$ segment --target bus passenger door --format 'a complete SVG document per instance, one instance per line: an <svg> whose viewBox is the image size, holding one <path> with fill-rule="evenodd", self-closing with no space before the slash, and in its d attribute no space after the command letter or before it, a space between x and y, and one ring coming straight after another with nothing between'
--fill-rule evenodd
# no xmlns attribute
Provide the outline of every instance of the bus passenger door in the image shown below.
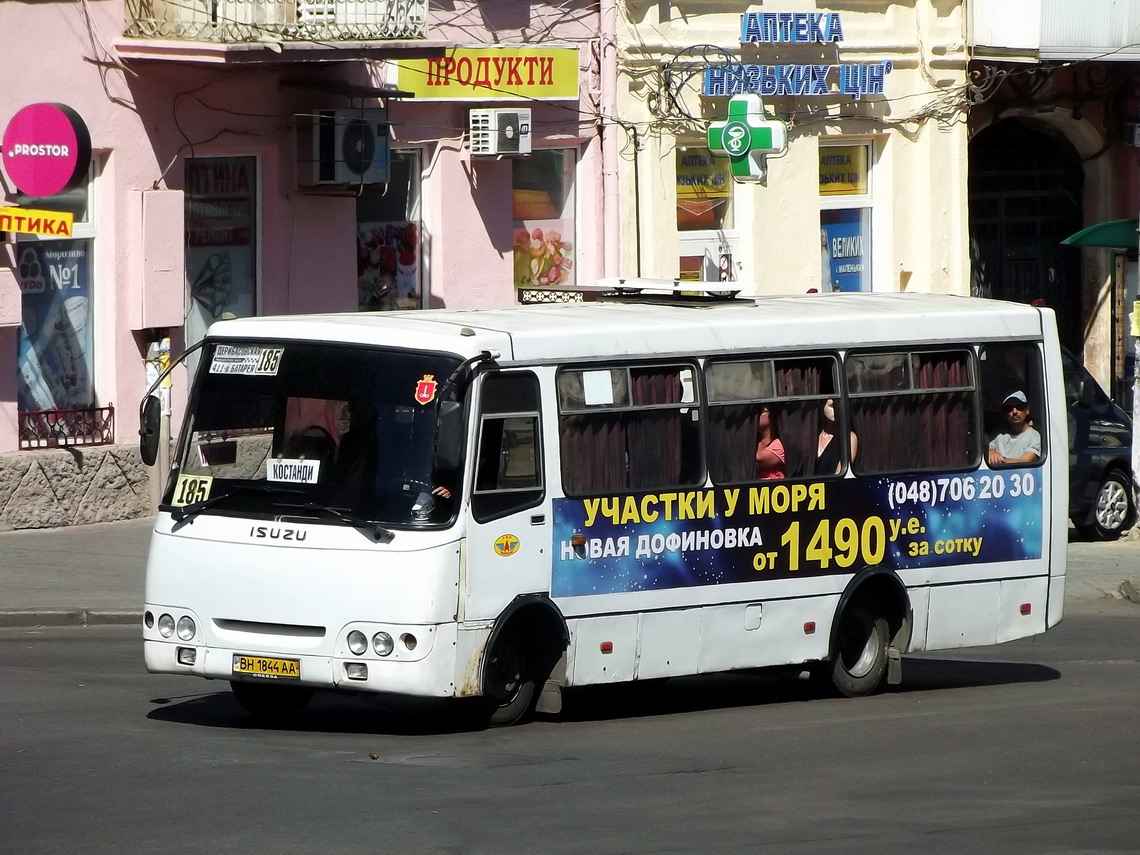
<svg viewBox="0 0 1140 855"><path fill-rule="evenodd" d="M549 590L552 519L549 498L545 489L539 387L538 378L530 371L501 371L483 375L479 390L476 430L474 479L471 489L471 521L468 528L465 580L461 594L461 621L493 619L518 595Z"/></svg>

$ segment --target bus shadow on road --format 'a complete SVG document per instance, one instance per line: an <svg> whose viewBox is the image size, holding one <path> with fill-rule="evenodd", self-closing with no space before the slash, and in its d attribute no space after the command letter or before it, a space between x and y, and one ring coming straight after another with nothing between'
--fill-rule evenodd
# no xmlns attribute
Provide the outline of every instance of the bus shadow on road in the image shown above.
<svg viewBox="0 0 1140 855"><path fill-rule="evenodd" d="M467 732L476 729L472 717L461 704L442 700L409 698L341 692L318 692L303 710L293 715L274 718L256 717L245 711L228 690L187 696L154 698L149 702L155 707L146 714L149 720L200 727L248 730L324 733L408 735L436 735Z"/></svg>
<svg viewBox="0 0 1140 855"><path fill-rule="evenodd" d="M986 661L934 658L904 658L902 684L890 690L898 692L912 692L1044 682L1060 679L1061 673L1054 668L1034 663L1003 661Z"/></svg>
<svg viewBox="0 0 1140 855"><path fill-rule="evenodd" d="M750 706L762 707L839 697L828 686L814 680L798 677L786 668L758 672L734 672L601 687L588 687L566 692L561 720L582 721L663 715ZM1053 668L1031 663L905 658L902 685L884 687L883 694L930 692L942 690L1043 682L1059 679L1061 674Z"/></svg>
<svg viewBox="0 0 1140 855"><path fill-rule="evenodd" d="M419 736L462 733L480 729L468 706L461 702L319 691L299 714L278 720L255 718L242 708L228 690L188 696L152 699L153 709L146 715L151 720L201 727L269 731ZM564 690L562 712L556 716L539 716L539 721L578 722L628 719L747 707L768 707L836 697L817 681L799 678L788 668L681 677ZM1057 669L1033 663L930 658L904 658L902 685L885 687L884 694L908 694L958 689L1045 682L1061 678Z"/></svg>

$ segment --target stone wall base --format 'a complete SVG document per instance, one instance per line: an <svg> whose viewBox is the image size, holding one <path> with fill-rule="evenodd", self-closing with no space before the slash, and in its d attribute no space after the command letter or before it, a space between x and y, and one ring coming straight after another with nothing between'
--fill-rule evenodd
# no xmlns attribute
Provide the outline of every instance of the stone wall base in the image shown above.
<svg viewBox="0 0 1140 855"><path fill-rule="evenodd" d="M137 445L58 449L0 454L0 530L46 528L114 521L144 517L153 513L148 486L149 469L142 464Z"/></svg>

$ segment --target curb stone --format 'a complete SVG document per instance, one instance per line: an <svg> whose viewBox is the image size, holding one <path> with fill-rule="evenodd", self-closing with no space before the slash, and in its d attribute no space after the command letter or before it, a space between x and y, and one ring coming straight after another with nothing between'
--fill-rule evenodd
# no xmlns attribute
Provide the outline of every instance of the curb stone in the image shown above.
<svg viewBox="0 0 1140 855"><path fill-rule="evenodd" d="M41 627L116 625L132 624L141 622L142 611L118 610L55 609L0 610L0 628L25 627Z"/></svg>

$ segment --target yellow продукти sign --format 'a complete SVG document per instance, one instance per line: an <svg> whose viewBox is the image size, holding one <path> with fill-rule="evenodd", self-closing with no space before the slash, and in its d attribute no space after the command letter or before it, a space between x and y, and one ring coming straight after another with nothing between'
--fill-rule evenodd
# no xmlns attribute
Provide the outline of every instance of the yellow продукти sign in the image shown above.
<svg viewBox="0 0 1140 855"><path fill-rule="evenodd" d="M579 72L578 49L574 47L550 48L516 47L512 48L475 47L448 49L442 57L394 60L396 82L399 89L413 94L416 100L516 100L520 97L545 100L576 100L579 95Z"/></svg>
<svg viewBox="0 0 1140 855"><path fill-rule="evenodd" d="M72 237L74 216L71 212L61 212L8 207L0 207L0 232L11 232L38 235L64 237Z"/></svg>

